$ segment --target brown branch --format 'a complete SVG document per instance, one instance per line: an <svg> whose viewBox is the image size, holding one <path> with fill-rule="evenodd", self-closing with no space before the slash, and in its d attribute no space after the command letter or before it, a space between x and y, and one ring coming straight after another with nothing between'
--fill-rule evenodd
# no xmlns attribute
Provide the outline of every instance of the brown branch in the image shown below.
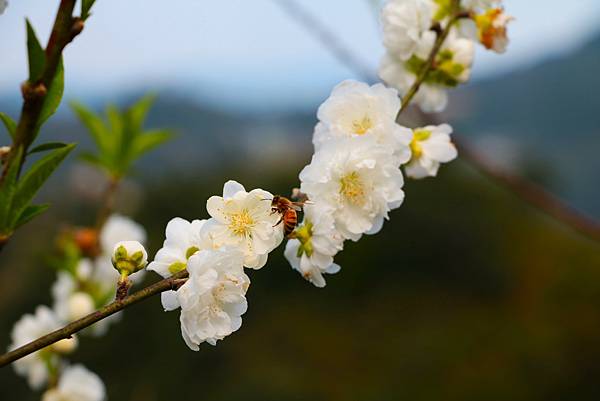
<svg viewBox="0 0 600 401"><path fill-rule="evenodd" d="M490 163L460 137L454 134L452 139L459 151L460 157L478 171L512 192L538 210L569 227L595 241L600 242L600 223L591 217L582 213L542 187L520 176L512 174L497 168Z"/></svg>
<svg viewBox="0 0 600 401"><path fill-rule="evenodd" d="M402 98L402 103L400 111L398 113L397 118L406 109L420 88L429 73L434 66L436 57L448 36L455 22L461 18L462 14L455 14L449 20L443 30L437 31L437 37L433 47L425 63L421 68L413 84ZM455 1L455 8L458 3L456 0Z"/></svg>
<svg viewBox="0 0 600 401"><path fill-rule="evenodd" d="M82 19L73 17L73 12L76 0L61 0L50 37L45 50L45 66L41 78L36 82L26 82L23 86L23 94L24 100L20 119L16 128L15 139L12 148L14 152L21 145L26 150L32 143L40 121L41 113L47 91L55 77L64 49L83 29L84 25ZM7 169L10 163L6 163L5 169ZM22 165L25 158L23 156Z"/></svg>
<svg viewBox="0 0 600 401"><path fill-rule="evenodd" d="M63 339L69 338L74 334L91 325L117 312L143 300L165 291L178 289L182 285L182 280L189 275L186 269L172 276L162 280L120 300L115 301L82 318L16 349L0 356L0 367L4 366Z"/></svg>

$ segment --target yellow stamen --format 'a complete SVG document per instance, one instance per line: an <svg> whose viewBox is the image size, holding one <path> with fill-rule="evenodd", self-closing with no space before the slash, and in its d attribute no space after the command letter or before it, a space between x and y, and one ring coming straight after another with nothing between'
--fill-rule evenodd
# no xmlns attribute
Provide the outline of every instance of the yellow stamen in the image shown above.
<svg viewBox="0 0 600 401"><path fill-rule="evenodd" d="M420 142L425 140L429 138L432 132L425 130L415 130L414 133L413 138L410 144L410 148L412 153L412 159L419 159L422 155L423 151Z"/></svg>
<svg viewBox="0 0 600 401"><path fill-rule="evenodd" d="M251 229L252 229L255 223L250 215L249 211L246 208L236 213L229 214L229 228L235 235L242 236L247 236L251 233Z"/></svg>
<svg viewBox="0 0 600 401"><path fill-rule="evenodd" d="M353 132L359 135L364 135L368 130L372 128L373 125L371 119L366 115L360 120L355 120L352 122Z"/></svg>
<svg viewBox="0 0 600 401"><path fill-rule="evenodd" d="M365 204L365 195L364 186L357 172L351 172L341 178L340 183L340 192L349 202L359 206Z"/></svg>

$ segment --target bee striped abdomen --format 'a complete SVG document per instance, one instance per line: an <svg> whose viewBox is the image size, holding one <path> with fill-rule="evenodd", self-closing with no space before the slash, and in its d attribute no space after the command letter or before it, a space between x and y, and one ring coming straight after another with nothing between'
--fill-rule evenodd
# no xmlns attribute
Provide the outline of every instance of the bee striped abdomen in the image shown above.
<svg viewBox="0 0 600 401"><path fill-rule="evenodd" d="M285 236L287 237L293 232L297 225L298 221L297 213L296 210L290 208L285 211L283 215L284 231Z"/></svg>

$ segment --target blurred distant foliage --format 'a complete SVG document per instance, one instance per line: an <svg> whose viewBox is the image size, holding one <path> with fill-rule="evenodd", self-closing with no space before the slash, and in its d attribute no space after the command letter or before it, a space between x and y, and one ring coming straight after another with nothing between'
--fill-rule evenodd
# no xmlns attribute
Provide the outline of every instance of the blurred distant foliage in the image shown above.
<svg viewBox="0 0 600 401"><path fill-rule="evenodd" d="M155 95L147 95L122 112L115 105L109 105L106 109L104 119L80 103L71 102L72 109L87 129L97 148L96 153L88 152L81 155L83 160L103 170L112 178L119 179L126 175L136 160L146 153L172 138L174 134L169 130L162 129L145 131L143 126L149 111L155 99Z"/></svg>

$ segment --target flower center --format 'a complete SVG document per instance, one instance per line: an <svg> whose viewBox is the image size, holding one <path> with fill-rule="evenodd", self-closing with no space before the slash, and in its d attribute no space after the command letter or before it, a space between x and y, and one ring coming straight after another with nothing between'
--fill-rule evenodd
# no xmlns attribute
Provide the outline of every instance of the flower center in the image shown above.
<svg viewBox="0 0 600 401"><path fill-rule="evenodd" d="M364 185L358 173L355 171L343 176L340 180L340 193L351 203L358 206L364 205L366 193L365 195Z"/></svg>
<svg viewBox="0 0 600 401"><path fill-rule="evenodd" d="M255 223L249 213L248 209L244 209L236 213L231 213L229 216L229 228L235 235L242 236L247 236L251 233L251 229L252 229Z"/></svg>
<svg viewBox="0 0 600 401"><path fill-rule="evenodd" d="M368 130L372 128L373 124L371 119L366 115L361 119L359 120L354 120L352 123L352 127L355 134L360 135L364 135Z"/></svg>
<svg viewBox="0 0 600 401"><path fill-rule="evenodd" d="M423 151L420 142L425 140L429 138L432 132L425 130L415 130L414 133L413 138L410 144L410 148L412 153L412 159L419 159L422 155Z"/></svg>

